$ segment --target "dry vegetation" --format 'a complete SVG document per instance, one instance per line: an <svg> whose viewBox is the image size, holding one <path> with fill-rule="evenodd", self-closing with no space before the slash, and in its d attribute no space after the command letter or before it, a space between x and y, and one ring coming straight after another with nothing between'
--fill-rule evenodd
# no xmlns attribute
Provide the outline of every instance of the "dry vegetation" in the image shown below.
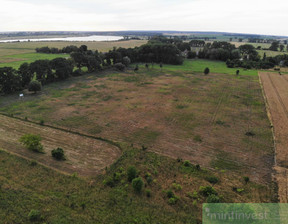
<svg viewBox="0 0 288 224"><path fill-rule="evenodd" d="M267 105L271 116L271 121L274 127L276 152L275 157L275 169L276 173L275 177L278 183L279 191L279 201L286 204L288 199L287 194L288 187L287 176L287 171L288 165L287 161L288 157L287 149L288 143L287 135L288 117L287 105L288 105L287 97L288 93L287 88L288 83L288 79L287 75L280 75L277 73L260 73L261 82L262 82L267 101Z"/></svg>
<svg viewBox="0 0 288 224"><path fill-rule="evenodd" d="M250 175L251 180L266 184L271 180L270 176L273 163L273 143L262 95L257 76L235 76L219 74L211 74L207 76L185 72L178 72L166 70L160 73L159 69L144 70L142 67L140 72L136 74L132 71L123 73L107 72L100 74L89 75L64 82L51 85L45 88L42 95L28 95L23 102L15 102L3 100L1 110L6 113L28 118L37 121L42 120L50 124L124 143L147 147L152 151L174 158L186 159L207 167Z"/></svg>

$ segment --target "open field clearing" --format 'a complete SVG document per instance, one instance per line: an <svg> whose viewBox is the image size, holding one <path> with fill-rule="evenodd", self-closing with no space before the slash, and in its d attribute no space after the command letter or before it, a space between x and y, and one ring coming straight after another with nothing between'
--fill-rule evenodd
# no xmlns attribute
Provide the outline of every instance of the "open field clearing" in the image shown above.
<svg viewBox="0 0 288 224"><path fill-rule="evenodd" d="M121 152L117 147L102 141L73 134L43 126L15 119L0 115L0 121L1 125L0 130L0 144L3 149L29 159L34 160L49 167L69 174L76 173L82 176L89 176L94 175L107 166L111 164L120 156ZM42 138L42 145L43 143L45 153L37 153L30 151L20 144L18 140L23 134L39 134ZM67 161L58 161L52 158L51 151L58 147L63 148L67 157Z"/></svg>
<svg viewBox="0 0 288 224"><path fill-rule="evenodd" d="M165 67L162 72L155 64L153 69L147 70L140 66L140 72L134 73L132 69L124 73L111 71L74 78L46 86L41 94L28 94L22 102L15 96L1 97L1 111L16 116L31 119L35 121L44 120L46 123L97 136L133 145L138 147L145 146L150 150L170 157L186 159L204 166L236 173L249 175L253 181L264 183L270 183L273 160L273 145L270 125L265 110L265 106L257 76L250 75L240 76L221 74L210 74L205 76L201 73L193 72L193 65L190 70L188 68L189 62L183 66Z"/></svg>
<svg viewBox="0 0 288 224"><path fill-rule="evenodd" d="M262 82L268 105L268 108L271 115L271 120L273 124L275 134L276 146L276 168L275 166L276 174L276 179L278 183L279 191L279 196L280 202L284 203L288 203L288 153L287 149L288 145L288 132L287 128L288 124L288 75L281 75L281 76L277 73L260 73L261 82Z"/></svg>

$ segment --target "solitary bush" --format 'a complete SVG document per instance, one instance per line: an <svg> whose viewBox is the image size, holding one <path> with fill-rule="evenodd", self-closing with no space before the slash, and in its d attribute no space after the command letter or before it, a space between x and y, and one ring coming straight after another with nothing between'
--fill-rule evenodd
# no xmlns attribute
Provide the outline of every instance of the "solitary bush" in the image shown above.
<svg viewBox="0 0 288 224"><path fill-rule="evenodd" d="M250 178L246 176L243 177L243 178L246 184L250 181Z"/></svg>
<svg viewBox="0 0 288 224"><path fill-rule="evenodd" d="M210 70L207 66L204 71L204 74L207 75L209 74Z"/></svg>
<svg viewBox="0 0 288 224"><path fill-rule="evenodd" d="M19 140L22 144L26 146L27 149L37 152L43 152L43 147L41 143L39 142L42 140L40 136L38 135L30 134L26 134L22 136Z"/></svg>
<svg viewBox="0 0 288 224"><path fill-rule="evenodd" d="M28 219L31 221L39 221L41 218L41 214L39 210L35 210L33 209L29 212L28 217Z"/></svg>
<svg viewBox="0 0 288 224"><path fill-rule="evenodd" d="M139 177L134 179L133 178L132 183L133 189L138 193L140 193L143 187L144 183L141 177Z"/></svg>
<svg viewBox="0 0 288 224"><path fill-rule="evenodd" d="M124 71L125 69L125 65L121 63L116 63L115 65L114 63L114 68L120 71Z"/></svg>
<svg viewBox="0 0 288 224"><path fill-rule="evenodd" d="M41 91L42 87L41 83L39 81L35 80L34 80L30 82L28 86L28 91L33 91L35 94L37 91Z"/></svg>
<svg viewBox="0 0 288 224"><path fill-rule="evenodd" d="M58 160L65 160L64 150L63 149L58 147L57 149L53 149L51 152L52 157L53 157Z"/></svg>
<svg viewBox="0 0 288 224"><path fill-rule="evenodd" d="M211 177L207 177L206 180L212 184L215 184L219 182L219 179L218 178L214 176L209 176Z"/></svg>
<svg viewBox="0 0 288 224"><path fill-rule="evenodd" d="M130 181L131 182L135 177L136 179L137 174L137 171L135 167L133 166L129 166L131 167L128 167L127 171L128 181Z"/></svg>

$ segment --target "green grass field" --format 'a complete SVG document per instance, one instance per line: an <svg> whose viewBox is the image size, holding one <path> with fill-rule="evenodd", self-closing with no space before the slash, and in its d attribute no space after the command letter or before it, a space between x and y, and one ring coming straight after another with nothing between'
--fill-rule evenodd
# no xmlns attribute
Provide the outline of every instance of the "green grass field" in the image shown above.
<svg viewBox="0 0 288 224"><path fill-rule="evenodd" d="M71 56L67 54L52 54L34 53L23 53L25 54L20 54L5 56L0 57L0 67L12 67L16 69L17 69L21 66L20 65L26 62L29 63L31 63L37 60L42 60L46 59L51 60L55 58L61 57L65 58L69 58Z"/></svg>

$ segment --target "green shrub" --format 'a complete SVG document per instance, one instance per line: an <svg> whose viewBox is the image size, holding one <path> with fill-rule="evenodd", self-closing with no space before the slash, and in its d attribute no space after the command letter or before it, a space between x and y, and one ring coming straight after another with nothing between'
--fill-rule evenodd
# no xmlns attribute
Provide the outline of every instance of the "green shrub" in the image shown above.
<svg viewBox="0 0 288 224"><path fill-rule="evenodd" d="M64 150L63 149L58 147L57 149L53 149L51 152L52 157L53 157L58 160L65 160Z"/></svg>
<svg viewBox="0 0 288 224"><path fill-rule="evenodd" d="M41 214L39 210L35 210L33 209L29 212L28 217L28 219L33 222L34 221L40 221L41 217Z"/></svg>
<svg viewBox="0 0 288 224"><path fill-rule="evenodd" d="M44 120L40 120L39 123L40 125L44 125Z"/></svg>
<svg viewBox="0 0 288 224"><path fill-rule="evenodd" d="M171 197L173 198L169 198L168 203L168 204L172 205L176 204L179 199L177 198L179 197Z"/></svg>
<svg viewBox="0 0 288 224"><path fill-rule="evenodd" d="M215 184L219 182L219 178L218 178L214 176L209 176L211 177L207 177L206 180L212 184Z"/></svg>
<svg viewBox="0 0 288 224"><path fill-rule="evenodd" d="M191 167L192 165L190 161L186 160L185 159L184 163L183 163L185 167Z"/></svg>
<svg viewBox="0 0 288 224"><path fill-rule="evenodd" d="M204 196L206 196L206 197L213 194L216 195L218 194L214 188L210 186L200 186L199 192Z"/></svg>
<svg viewBox="0 0 288 224"><path fill-rule="evenodd" d="M35 152L43 152L43 147L41 143L39 142L43 139L38 135L30 134L24 134L19 140L22 144L26 146L26 148Z"/></svg>
<svg viewBox="0 0 288 224"><path fill-rule="evenodd" d="M42 87L41 83L39 81L35 80L34 80L30 82L28 86L28 91L33 91L35 94L37 91L41 91Z"/></svg>
<svg viewBox="0 0 288 224"><path fill-rule="evenodd" d="M210 194L207 198L206 202L209 203L220 203L220 199L217 195L213 194L211 196Z"/></svg>
<svg viewBox="0 0 288 224"><path fill-rule="evenodd" d="M137 171L135 167L133 166L129 166L131 167L128 167L127 171L128 181L130 182L135 178L136 178L137 175Z"/></svg>
<svg viewBox="0 0 288 224"><path fill-rule="evenodd" d="M151 190L147 189L146 190L146 195L148 198L151 197Z"/></svg>
<svg viewBox="0 0 288 224"><path fill-rule="evenodd" d="M169 198L173 198L175 195L172 190L168 190L166 193L167 197Z"/></svg>
<svg viewBox="0 0 288 224"><path fill-rule="evenodd" d="M114 64L114 67L116 70L123 71L125 70L125 65L121 63L118 63Z"/></svg>
<svg viewBox="0 0 288 224"><path fill-rule="evenodd" d="M143 187L144 183L141 177L137 177L139 178L136 178L132 180L132 186L134 190L138 193L140 193Z"/></svg>

